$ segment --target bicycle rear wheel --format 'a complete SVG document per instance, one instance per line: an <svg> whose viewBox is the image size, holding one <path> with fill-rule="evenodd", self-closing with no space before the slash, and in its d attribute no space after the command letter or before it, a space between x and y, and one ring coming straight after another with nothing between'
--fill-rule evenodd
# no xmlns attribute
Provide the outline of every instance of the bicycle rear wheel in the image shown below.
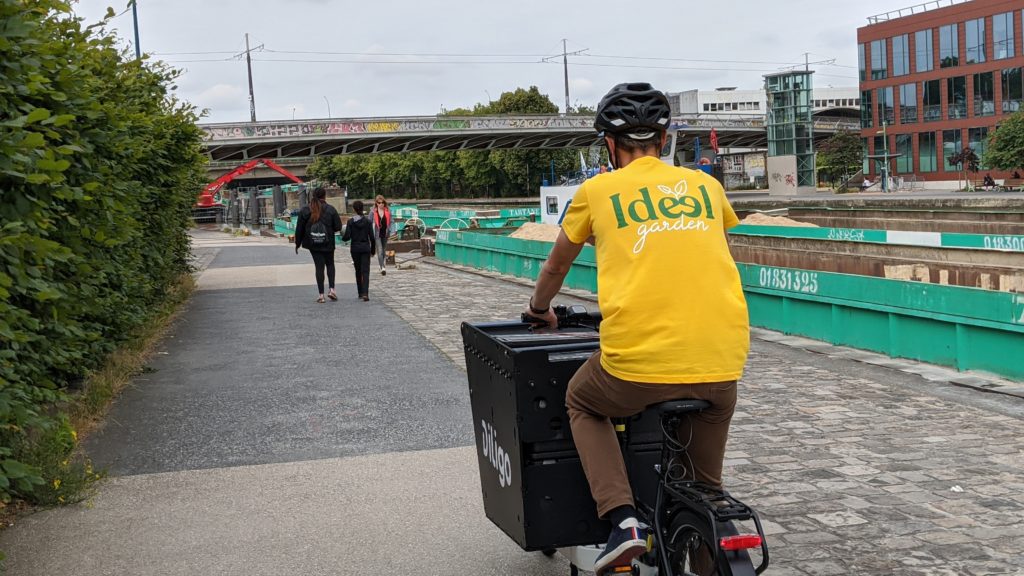
<svg viewBox="0 0 1024 576"><path fill-rule="evenodd" d="M672 518L667 535L666 547L669 555L669 564L674 574L680 576L729 576L728 568L716 570L715 561L717 554L717 547L713 541L713 533L706 517L684 508Z"/></svg>

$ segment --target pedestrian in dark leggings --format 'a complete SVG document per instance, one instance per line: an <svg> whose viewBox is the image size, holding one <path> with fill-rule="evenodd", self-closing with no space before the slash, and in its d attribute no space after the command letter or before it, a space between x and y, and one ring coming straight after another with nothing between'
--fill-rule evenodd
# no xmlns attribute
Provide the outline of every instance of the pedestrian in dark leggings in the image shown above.
<svg viewBox="0 0 1024 576"><path fill-rule="evenodd" d="M335 289L335 264L334 260L335 236L341 229L340 217L336 209L326 202L326 190L320 186L313 191L311 204L300 211L295 230L295 251L302 247L310 251L314 262L316 281L319 295L316 302L325 303L324 284L325 269L329 286L328 297L332 300L337 300Z"/></svg>
<svg viewBox="0 0 1024 576"><path fill-rule="evenodd" d="M350 249L355 271L357 289L359 297L364 301L369 301L368 290L370 259L375 250L375 242L373 236L373 225L369 218L364 216L364 206L362 201L356 200L352 206L356 214L347 223L342 239L350 242Z"/></svg>

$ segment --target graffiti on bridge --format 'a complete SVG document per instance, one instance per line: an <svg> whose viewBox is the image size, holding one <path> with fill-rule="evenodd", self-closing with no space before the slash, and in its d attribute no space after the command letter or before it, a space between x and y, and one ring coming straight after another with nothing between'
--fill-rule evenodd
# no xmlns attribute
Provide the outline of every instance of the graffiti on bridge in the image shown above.
<svg viewBox="0 0 1024 576"><path fill-rule="evenodd" d="M420 132L455 130L484 130L509 129L513 130L555 128L573 128L592 129L593 119L588 117L509 117L503 118L454 119L383 121L290 122L259 124L245 124L201 127L206 133L206 140L221 140L347 134Z"/></svg>

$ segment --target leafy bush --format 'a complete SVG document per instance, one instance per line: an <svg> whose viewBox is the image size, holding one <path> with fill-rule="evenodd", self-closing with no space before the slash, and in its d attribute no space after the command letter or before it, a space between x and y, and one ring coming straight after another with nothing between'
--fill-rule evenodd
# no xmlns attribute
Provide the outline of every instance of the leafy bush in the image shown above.
<svg viewBox="0 0 1024 576"><path fill-rule="evenodd" d="M166 287L187 269L189 215L203 178L200 136L193 107L176 101L169 91L177 73L161 64L128 59L102 25L86 27L71 14L69 3L57 0L0 0L0 167L0 499L8 500L12 494L29 497L46 480L24 447L43 437L61 437L63 421L56 408L65 397L68 384L80 381L150 316L148 311L163 299Z"/></svg>

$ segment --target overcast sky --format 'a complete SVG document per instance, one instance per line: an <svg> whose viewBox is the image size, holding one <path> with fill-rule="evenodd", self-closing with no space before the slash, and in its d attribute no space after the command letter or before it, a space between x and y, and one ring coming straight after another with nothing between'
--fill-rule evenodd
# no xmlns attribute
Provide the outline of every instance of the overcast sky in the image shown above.
<svg viewBox="0 0 1024 576"><path fill-rule="evenodd" d="M253 82L258 121L323 118L341 118L437 114L442 108L470 107L514 88L535 85L562 109L565 101L561 57L563 37L570 52L586 51L569 59L570 103L593 106L615 82L648 81L667 92L732 86L759 90L762 76L802 61L808 51L812 62L835 59L835 66L814 65L816 86L857 86L856 28L866 24L868 16L905 6L898 0L722 0L707 2L653 0L569 2L558 0L459 0L449 1L405 0L138 0L141 49L184 70L177 94L208 113L205 122L249 121L246 61L232 57L244 51L247 32L253 49ZM133 41L132 17L126 1L79 0L74 10L90 24L99 20L110 5L118 14L112 25L126 47Z"/></svg>

